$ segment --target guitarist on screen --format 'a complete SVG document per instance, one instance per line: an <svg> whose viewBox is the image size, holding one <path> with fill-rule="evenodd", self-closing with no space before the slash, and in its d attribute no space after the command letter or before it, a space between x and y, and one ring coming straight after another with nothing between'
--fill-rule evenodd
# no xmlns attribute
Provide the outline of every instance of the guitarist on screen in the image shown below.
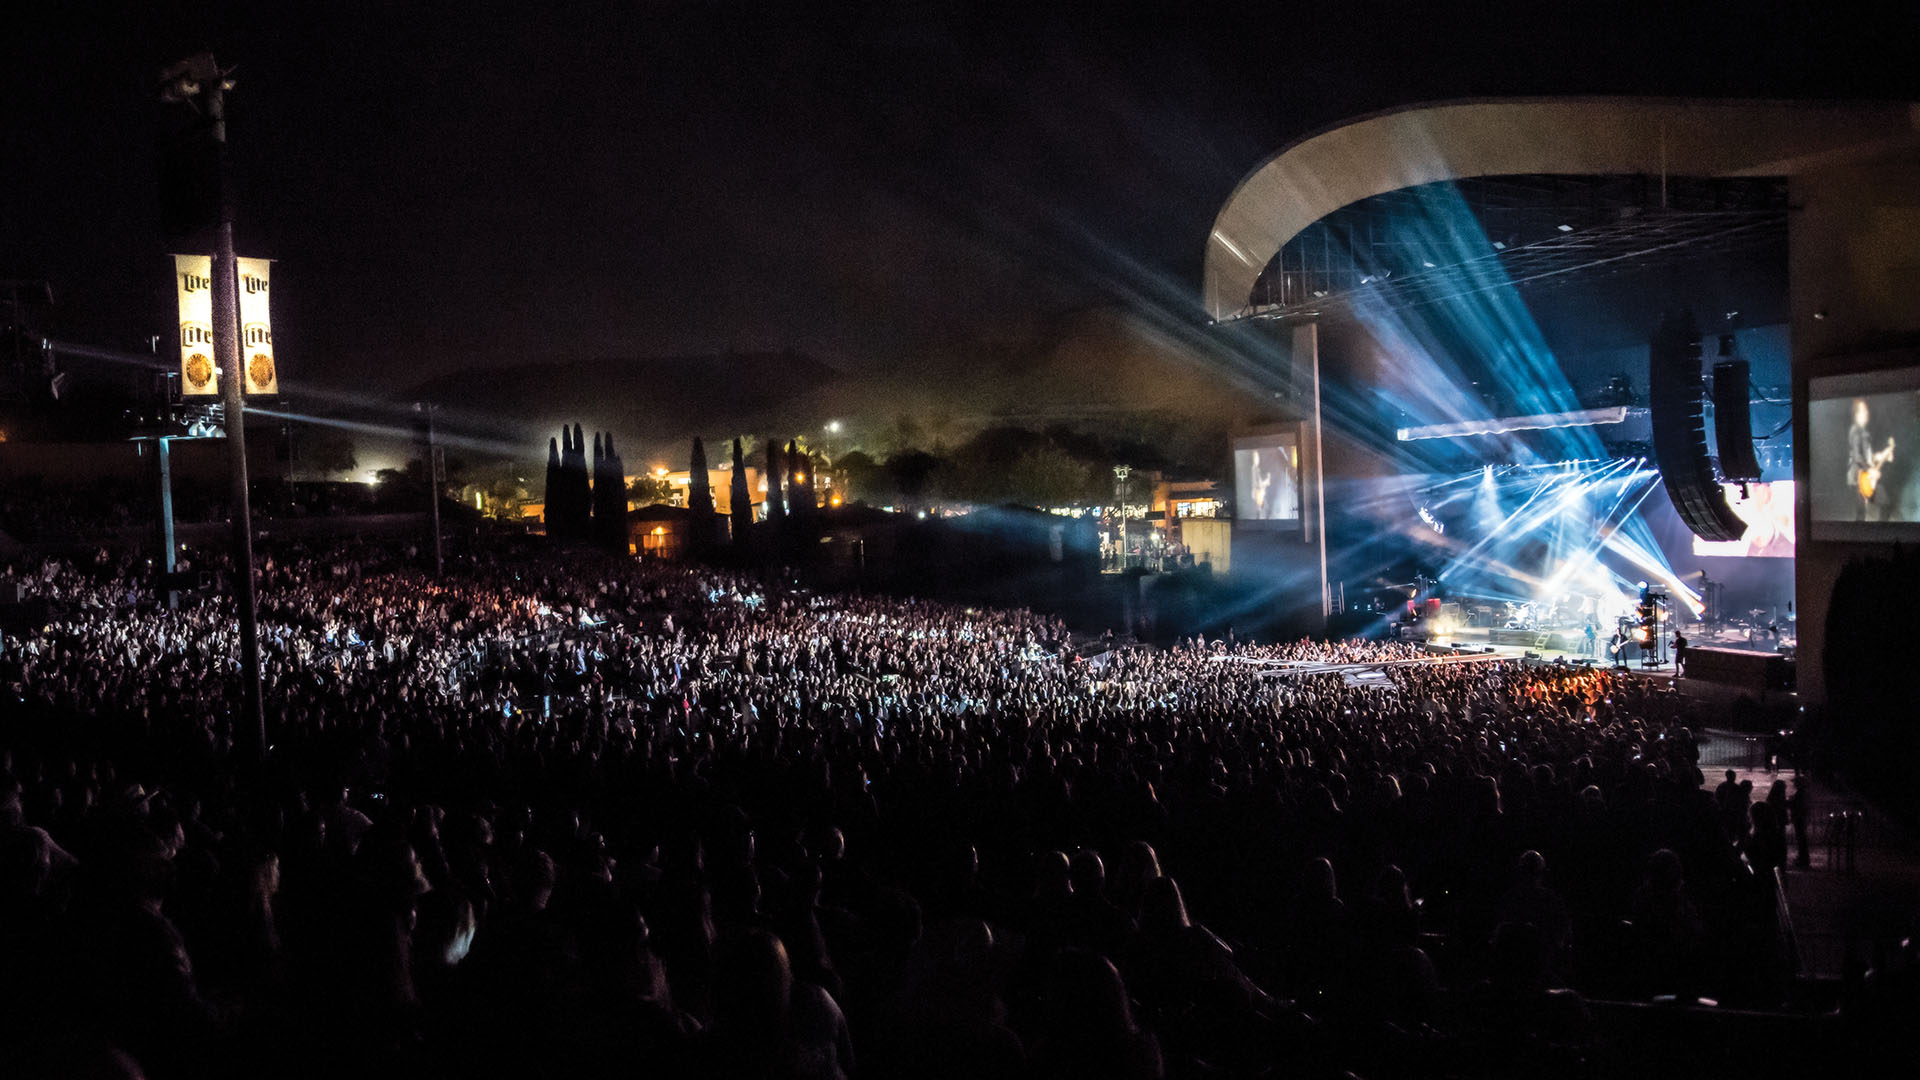
<svg viewBox="0 0 1920 1080"><path fill-rule="evenodd" d="M1853 422L1849 429L1849 482L1854 488L1859 500L1856 509L1856 521L1867 521L1870 506L1876 493L1882 471L1894 454L1894 440L1889 437L1884 448L1877 453L1873 450L1868 402L1863 398L1856 398L1853 403Z"/></svg>

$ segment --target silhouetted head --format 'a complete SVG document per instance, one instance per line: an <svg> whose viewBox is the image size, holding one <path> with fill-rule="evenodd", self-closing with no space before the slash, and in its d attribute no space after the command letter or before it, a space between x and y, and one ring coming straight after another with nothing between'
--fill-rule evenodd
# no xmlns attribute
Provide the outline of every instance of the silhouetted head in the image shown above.
<svg viewBox="0 0 1920 1080"><path fill-rule="evenodd" d="M1545 870L1544 858L1538 851L1529 850L1522 853L1517 862L1517 873L1522 880L1530 882L1537 882L1543 879Z"/></svg>
<svg viewBox="0 0 1920 1080"><path fill-rule="evenodd" d="M793 978L787 949L778 937L763 931L752 931L720 941L715 958L714 1002L716 1026L749 1035L754 1032L772 1035L784 1024L791 1000Z"/></svg>
<svg viewBox="0 0 1920 1080"><path fill-rule="evenodd" d="M1322 857L1309 860L1302 874L1302 891L1304 899L1312 904L1327 905L1339 901L1334 868L1330 860Z"/></svg>
<svg viewBox="0 0 1920 1080"><path fill-rule="evenodd" d="M1070 879L1075 893L1089 896L1098 895L1104 890L1105 876L1104 864L1096 850L1083 848L1075 851L1070 860Z"/></svg>
<svg viewBox="0 0 1920 1080"><path fill-rule="evenodd" d="M1649 857L1647 865L1647 882L1665 891L1677 890L1684 881L1682 860L1673 850L1663 848L1656 851Z"/></svg>
<svg viewBox="0 0 1920 1080"><path fill-rule="evenodd" d="M1140 921L1142 931L1148 933L1165 934L1188 928L1191 924L1180 887L1173 878L1162 876L1148 883L1141 906Z"/></svg>
<svg viewBox="0 0 1920 1080"><path fill-rule="evenodd" d="M1136 1031L1125 986L1116 967L1102 955L1078 949L1068 949L1058 957L1047 991L1058 1036L1069 1042L1109 1045L1114 1040L1132 1036Z"/></svg>
<svg viewBox="0 0 1920 1080"><path fill-rule="evenodd" d="M1068 856L1064 852L1052 851L1039 857L1036 869L1036 893L1044 899L1064 898L1072 893L1072 888Z"/></svg>

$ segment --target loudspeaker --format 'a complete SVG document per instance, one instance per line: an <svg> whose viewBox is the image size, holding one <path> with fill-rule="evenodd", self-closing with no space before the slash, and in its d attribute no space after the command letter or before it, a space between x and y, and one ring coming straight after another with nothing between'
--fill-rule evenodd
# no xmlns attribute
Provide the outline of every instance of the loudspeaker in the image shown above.
<svg viewBox="0 0 1920 1080"><path fill-rule="evenodd" d="M1755 453L1751 431L1751 409L1750 364L1734 355L1734 335L1727 334L1720 337L1718 358L1714 366L1711 392L1715 415L1714 427L1721 479L1727 482L1757 481L1761 479L1761 470Z"/></svg>
<svg viewBox="0 0 1920 1080"><path fill-rule="evenodd" d="M1656 463L1671 501L1680 517L1697 536L1710 541L1740 540L1746 526L1729 505L1715 474L1706 441L1700 341L1688 312L1666 318L1650 347L1649 371L1650 415Z"/></svg>
<svg viewBox="0 0 1920 1080"><path fill-rule="evenodd" d="M1786 689L1793 683L1793 662L1778 654L1706 647L1695 647L1688 650L1685 674L1688 679L1742 688L1758 694L1771 689Z"/></svg>

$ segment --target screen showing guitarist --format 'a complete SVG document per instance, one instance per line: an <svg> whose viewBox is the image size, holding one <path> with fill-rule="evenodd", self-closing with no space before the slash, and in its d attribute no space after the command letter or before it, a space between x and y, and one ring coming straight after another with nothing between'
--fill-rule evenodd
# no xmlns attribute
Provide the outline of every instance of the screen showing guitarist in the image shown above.
<svg viewBox="0 0 1920 1080"><path fill-rule="evenodd" d="M1852 423L1848 431L1848 480L1857 495L1855 521L1875 520L1873 505L1884 466L1894 457L1895 442L1890 436L1882 448L1875 450L1870 428L1871 414L1868 402L1863 398L1856 398L1852 403Z"/></svg>

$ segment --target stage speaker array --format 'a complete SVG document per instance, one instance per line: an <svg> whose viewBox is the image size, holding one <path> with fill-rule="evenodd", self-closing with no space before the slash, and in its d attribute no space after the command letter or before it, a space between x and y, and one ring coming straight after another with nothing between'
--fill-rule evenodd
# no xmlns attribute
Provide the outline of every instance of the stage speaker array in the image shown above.
<svg viewBox="0 0 1920 1080"><path fill-rule="evenodd" d="M1755 452L1751 429L1750 362L1735 356L1734 335L1726 334L1719 338L1719 355L1714 365L1711 393L1715 413L1714 426L1720 475L1725 482L1760 481L1762 473Z"/></svg>
<svg viewBox="0 0 1920 1080"><path fill-rule="evenodd" d="M1655 459L1666 490L1680 517L1697 536L1709 541L1735 541L1743 535L1746 527L1728 503L1708 452L1704 412L1705 389L1702 376L1700 340L1689 313L1667 317L1651 344L1649 368L1650 413Z"/></svg>

